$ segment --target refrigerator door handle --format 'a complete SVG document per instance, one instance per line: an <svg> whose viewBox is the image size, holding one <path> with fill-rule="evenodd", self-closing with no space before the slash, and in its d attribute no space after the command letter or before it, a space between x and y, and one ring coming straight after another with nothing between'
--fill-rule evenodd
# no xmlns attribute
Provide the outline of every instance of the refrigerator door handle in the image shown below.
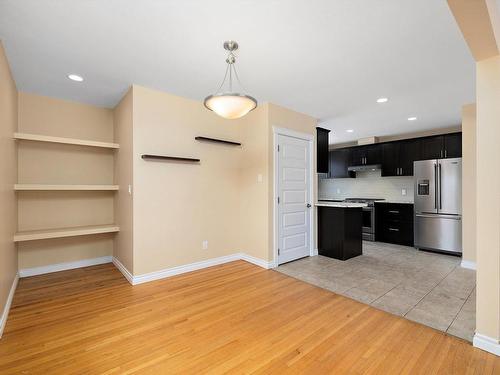
<svg viewBox="0 0 500 375"><path fill-rule="evenodd" d="M437 201L438 197L437 196L438 192L437 185L437 164L434 164L434 180L435 184L434 201L434 208L437 209Z"/></svg>
<svg viewBox="0 0 500 375"><path fill-rule="evenodd" d="M439 162L438 166L439 180L439 209L442 209L442 197L441 174L441 165Z"/></svg>

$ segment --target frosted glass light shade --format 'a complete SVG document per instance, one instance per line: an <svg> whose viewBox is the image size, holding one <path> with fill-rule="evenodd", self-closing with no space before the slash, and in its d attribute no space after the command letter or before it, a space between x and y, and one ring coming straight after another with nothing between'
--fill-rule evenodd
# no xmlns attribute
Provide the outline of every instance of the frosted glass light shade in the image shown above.
<svg viewBox="0 0 500 375"><path fill-rule="evenodd" d="M204 103L205 107L222 117L228 119L236 119L244 116L257 107L257 101L251 96L234 93L222 94L211 95L204 99Z"/></svg>

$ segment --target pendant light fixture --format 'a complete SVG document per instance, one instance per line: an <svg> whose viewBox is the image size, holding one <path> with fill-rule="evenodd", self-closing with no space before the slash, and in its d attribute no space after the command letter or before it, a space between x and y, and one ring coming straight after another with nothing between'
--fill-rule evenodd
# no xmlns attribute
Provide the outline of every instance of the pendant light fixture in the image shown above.
<svg viewBox="0 0 500 375"><path fill-rule="evenodd" d="M205 98L204 103L205 107L222 117L228 119L236 119L244 116L257 107L257 100L251 96L233 91L233 76L237 80L240 86L242 86L236 71L235 65L236 59L234 53L238 48L238 43L232 40L224 42L223 46L225 50L229 51L226 61L227 65L224 78L216 93ZM228 80L227 88L223 87Z"/></svg>

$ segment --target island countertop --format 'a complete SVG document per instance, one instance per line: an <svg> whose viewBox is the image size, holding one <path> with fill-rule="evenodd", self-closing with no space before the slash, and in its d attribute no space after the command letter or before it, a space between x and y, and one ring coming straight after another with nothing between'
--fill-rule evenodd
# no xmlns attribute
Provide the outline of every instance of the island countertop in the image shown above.
<svg viewBox="0 0 500 375"><path fill-rule="evenodd" d="M315 206L322 207L326 207L347 208L361 208L366 207L369 205L365 203L361 203L341 202L323 201L319 201L315 203Z"/></svg>

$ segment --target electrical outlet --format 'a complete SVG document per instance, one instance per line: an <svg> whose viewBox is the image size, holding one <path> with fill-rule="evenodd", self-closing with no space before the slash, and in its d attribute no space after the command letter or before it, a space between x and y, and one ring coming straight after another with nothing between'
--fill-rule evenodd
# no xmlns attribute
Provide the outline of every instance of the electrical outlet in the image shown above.
<svg viewBox="0 0 500 375"><path fill-rule="evenodd" d="M336 190L337 194L340 194L341 192L340 188L337 188Z"/></svg>
<svg viewBox="0 0 500 375"><path fill-rule="evenodd" d="M208 240L204 240L203 242L202 240L202 248L203 250L207 250L208 248Z"/></svg>
<svg viewBox="0 0 500 375"><path fill-rule="evenodd" d="M407 191L404 187L401 191L402 196L406 196L407 195Z"/></svg>
<svg viewBox="0 0 500 375"><path fill-rule="evenodd" d="M263 183L263 176L262 174L258 174L257 178L257 182L261 183L262 181Z"/></svg>

